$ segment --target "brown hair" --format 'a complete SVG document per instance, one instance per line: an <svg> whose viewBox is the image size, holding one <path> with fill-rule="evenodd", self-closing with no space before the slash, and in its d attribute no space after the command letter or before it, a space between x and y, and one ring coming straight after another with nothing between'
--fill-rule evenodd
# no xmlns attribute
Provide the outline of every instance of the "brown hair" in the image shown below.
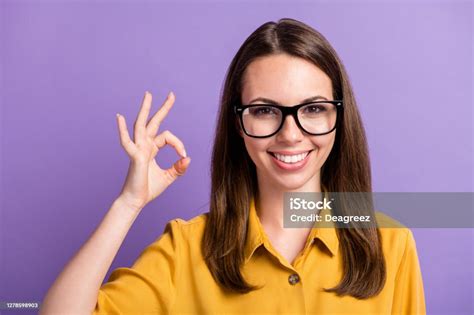
<svg viewBox="0 0 474 315"><path fill-rule="evenodd" d="M328 75L332 82L334 99L344 101L344 113L340 124L337 129L334 146L321 170L321 184L330 192L371 192L371 174L367 143L365 133L347 73L337 54L323 35L307 25L294 19L285 18L275 22L268 22L262 25L246 39L229 66L223 88L220 104L211 163L212 184L209 211L202 244L203 255L210 271L216 281L225 289L235 293L244 293L259 288L246 282L241 273L249 216L250 199L257 195L258 190L255 165L248 154L238 128L232 105L241 103L242 79L245 69L256 58L273 54L284 53L310 61ZM376 226L372 228L337 228L343 264L343 275L338 285L325 291L343 295L349 295L361 299L367 298L377 295L383 288L386 276L385 262L382 250L380 233Z"/></svg>

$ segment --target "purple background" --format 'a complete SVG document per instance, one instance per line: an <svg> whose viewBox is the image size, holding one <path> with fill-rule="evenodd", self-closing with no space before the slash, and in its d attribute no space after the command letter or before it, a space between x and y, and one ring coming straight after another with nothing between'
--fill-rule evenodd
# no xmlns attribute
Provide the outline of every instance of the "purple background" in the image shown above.
<svg viewBox="0 0 474 315"><path fill-rule="evenodd" d="M208 210L209 164L218 100L225 73L232 58L246 37L262 23L284 17L293 17L309 24L324 34L338 52L348 70L367 130L373 169L374 191L473 191L473 122L472 3L456 1L376 2L372 1L330 2L282 2L244 1L223 3L216 1L199 2L74 1L69 3L56 1L5 1L1 2L1 172L1 258L0 301L40 301L59 272L99 223L122 187L129 160L119 143L115 113L123 113L131 130L145 89L154 94L153 112L157 110L170 89L176 93L176 103L160 130L169 129L182 139L192 160L188 173L147 206L135 222L106 276L117 267L131 265L143 249L161 235L165 222L176 217L187 219ZM428 314L473 314L473 229L416 229L415 234L424 281ZM178 156L167 148L158 155L158 161L168 167Z"/></svg>

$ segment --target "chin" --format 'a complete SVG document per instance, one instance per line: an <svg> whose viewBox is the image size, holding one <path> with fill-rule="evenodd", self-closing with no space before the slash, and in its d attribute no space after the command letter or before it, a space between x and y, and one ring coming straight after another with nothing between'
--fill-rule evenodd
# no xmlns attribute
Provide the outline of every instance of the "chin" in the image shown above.
<svg viewBox="0 0 474 315"><path fill-rule="evenodd" d="M303 189L308 183L311 179L309 178L305 178L302 176L298 176L302 174L289 174L285 176L273 176L273 177L272 181L282 188L282 190L289 191L305 191L307 190Z"/></svg>

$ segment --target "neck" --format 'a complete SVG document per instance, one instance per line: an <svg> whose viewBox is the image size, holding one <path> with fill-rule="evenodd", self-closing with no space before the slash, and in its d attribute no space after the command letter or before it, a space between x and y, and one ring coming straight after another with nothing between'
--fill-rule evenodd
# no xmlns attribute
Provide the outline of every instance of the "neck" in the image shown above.
<svg viewBox="0 0 474 315"><path fill-rule="evenodd" d="M305 185L294 189L287 189L270 180L264 180L265 176L257 176L258 180L258 195L255 200L258 214L260 221L268 232L273 232L280 233L286 230L298 230L303 233L306 229L299 228L297 229L283 229L283 217L284 195L285 192L321 192L320 173L318 172L315 176L308 181Z"/></svg>

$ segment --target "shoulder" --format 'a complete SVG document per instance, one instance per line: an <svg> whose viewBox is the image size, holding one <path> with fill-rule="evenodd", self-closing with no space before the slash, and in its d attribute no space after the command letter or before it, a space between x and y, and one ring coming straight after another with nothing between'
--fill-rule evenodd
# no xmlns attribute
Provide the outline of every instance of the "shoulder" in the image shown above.
<svg viewBox="0 0 474 315"><path fill-rule="evenodd" d="M405 228L407 227L400 222L386 214L382 212L376 210L375 215L376 221L378 226L380 227L387 228Z"/></svg>
<svg viewBox="0 0 474 315"><path fill-rule="evenodd" d="M398 221L383 213L377 211L376 218L381 236L382 240L382 245L386 261L395 265L399 265L407 252L416 252L416 243L412 231L407 227Z"/></svg>
<svg viewBox="0 0 474 315"><path fill-rule="evenodd" d="M200 241L204 232L205 225L207 220L208 213L206 212L195 216L189 219L175 218L167 222L164 229L163 234L170 234L174 239L185 242L193 242Z"/></svg>
<svg viewBox="0 0 474 315"><path fill-rule="evenodd" d="M208 212L207 212L195 216L191 218L186 220L187 219L178 218L172 219L175 221L180 225L183 226L191 226L202 225L207 220Z"/></svg>
<svg viewBox="0 0 474 315"><path fill-rule="evenodd" d="M413 240L413 235L410 229L395 219L381 212L377 212L375 214L378 227L381 234L387 245L388 245L393 249L397 248L404 249L409 241Z"/></svg>

